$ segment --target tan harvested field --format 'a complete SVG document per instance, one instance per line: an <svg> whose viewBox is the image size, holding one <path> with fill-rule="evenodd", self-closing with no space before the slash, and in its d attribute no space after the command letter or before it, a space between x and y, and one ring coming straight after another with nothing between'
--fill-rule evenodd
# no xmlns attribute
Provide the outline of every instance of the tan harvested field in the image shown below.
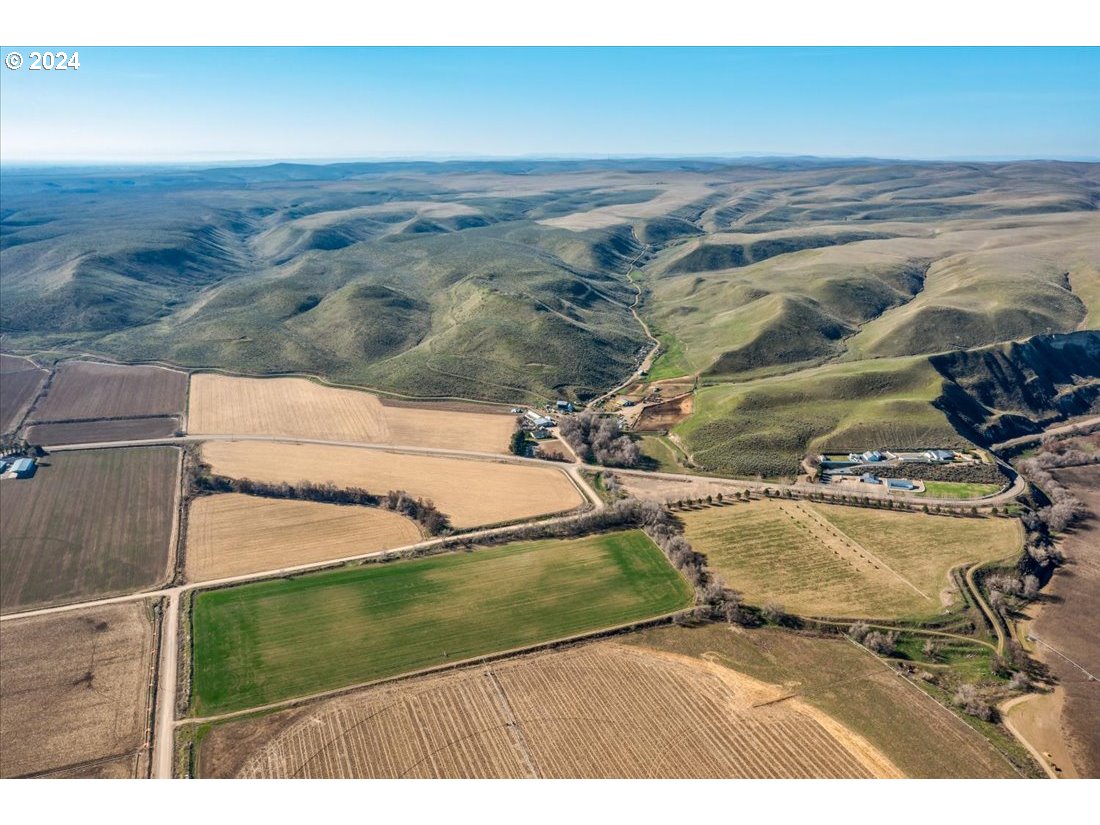
<svg viewBox="0 0 1100 825"><path fill-rule="evenodd" d="M68 774L104 773L114 776L127 769L131 776L140 776L148 762L145 749L154 654L154 623L151 602L133 602L1 623L0 636L3 664L0 670L0 773L4 778L64 770ZM118 763L94 769L89 762Z"/></svg>
<svg viewBox="0 0 1100 825"><path fill-rule="evenodd" d="M0 432L6 433L14 429L37 394L48 373L37 367L27 359L6 355L0 355Z"/></svg>
<svg viewBox="0 0 1100 825"><path fill-rule="evenodd" d="M540 220L540 224L563 228L578 232L628 223L633 219L659 217L689 204L703 201L713 194L713 190L702 177L684 175L679 181L664 186L663 190L653 198L639 203L616 204L573 213L557 217ZM638 184L638 189L649 189L649 185Z"/></svg>
<svg viewBox="0 0 1100 825"><path fill-rule="evenodd" d="M1080 778L1062 722L1065 696L1064 688L1056 685L1050 692L1026 694L1002 705L1000 709L1006 724L1017 736L1025 740L1039 754L1036 758L1061 778Z"/></svg>
<svg viewBox="0 0 1100 825"><path fill-rule="evenodd" d="M491 412L480 412L385 403L377 396L366 392L328 387L303 378L240 378L200 372L191 378L188 431L193 434L269 435L330 440L505 453L514 427L514 415Z"/></svg>
<svg viewBox="0 0 1100 825"><path fill-rule="evenodd" d="M173 436L180 427L180 421L174 417L149 417L121 419L37 424L26 428L26 438L29 443L43 446L163 438Z"/></svg>
<svg viewBox="0 0 1100 825"><path fill-rule="evenodd" d="M450 517L453 527L464 528L532 518L577 508L585 501L563 471L555 467L394 453L349 447L268 442L218 441L203 444L202 455L216 473L236 478L292 483L303 480L322 483L331 481L342 487L358 486L381 494L400 488L415 496L433 500L440 511Z"/></svg>
<svg viewBox="0 0 1100 825"><path fill-rule="evenodd" d="M1010 764L985 738L914 685L908 683L886 663L844 638L823 638L766 627L752 630L734 629L724 624L710 624L691 628L670 626L645 630L622 637L625 643L684 655L726 667L769 684L783 686L785 692L814 707L869 742L909 778L1017 777Z"/></svg>
<svg viewBox="0 0 1100 825"><path fill-rule="evenodd" d="M947 572L955 565L1004 558L1021 551L1023 538L1018 521L998 518L957 518L793 501L759 500L679 513L693 547L707 556L709 565L752 604L778 603L797 614L854 617L918 616L936 613L952 599Z"/></svg>
<svg viewBox="0 0 1100 825"><path fill-rule="evenodd" d="M666 401L643 408L633 428L640 431L667 430L680 423L690 416L694 408L694 395L689 393Z"/></svg>
<svg viewBox="0 0 1100 825"><path fill-rule="evenodd" d="M263 498L237 494L220 494L195 498L189 510L185 568L188 581L201 581L334 559L413 544L422 538L414 521L390 511L370 507Z"/></svg>
<svg viewBox="0 0 1100 825"><path fill-rule="evenodd" d="M121 365L79 361L69 361L58 365L46 394L36 407L29 420L37 422L85 420L110 418L166 416L182 413L185 403L188 377L186 373L158 367Z"/></svg>
<svg viewBox="0 0 1100 825"><path fill-rule="evenodd" d="M202 742L199 761L202 776L278 777L451 778L846 777L901 776L895 767L875 749L819 711L795 699L758 708L757 704L784 696L784 688L755 681L723 667L675 655L633 649L605 642L367 690L272 717L232 723L214 729Z"/></svg>

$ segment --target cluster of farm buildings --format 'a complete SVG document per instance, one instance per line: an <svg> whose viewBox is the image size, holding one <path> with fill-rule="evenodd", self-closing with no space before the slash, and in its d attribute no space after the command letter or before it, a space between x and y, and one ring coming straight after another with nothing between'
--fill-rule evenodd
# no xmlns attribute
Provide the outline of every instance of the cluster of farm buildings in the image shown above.
<svg viewBox="0 0 1100 825"><path fill-rule="evenodd" d="M821 468L822 481L826 483L842 483L866 485L889 491L914 492L923 492L923 482L906 478L883 478L875 471L879 468L894 468L916 464L934 465L979 463L980 459L972 455L945 449L929 449L917 451L897 451L872 449L861 452L849 452L846 457L822 455L818 456Z"/></svg>

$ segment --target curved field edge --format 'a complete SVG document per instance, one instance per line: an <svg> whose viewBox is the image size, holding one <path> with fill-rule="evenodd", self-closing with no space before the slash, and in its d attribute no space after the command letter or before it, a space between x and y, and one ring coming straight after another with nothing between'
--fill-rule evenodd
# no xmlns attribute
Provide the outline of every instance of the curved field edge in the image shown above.
<svg viewBox="0 0 1100 825"><path fill-rule="evenodd" d="M266 777L543 777L547 778L646 777L833 777L901 776L890 760L863 739L818 710L797 700L769 707L786 692L782 685L766 684L715 664L669 653L638 649L614 642L597 642L555 651L525 655L479 667L380 686L268 716L230 722L203 731L199 748L198 775ZM667 701L671 693L682 701Z"/></svg>
<svg viewBox="0 0 1100 825"><path fill-rule="evenodd" d="M692 604L691 586L666 561L656 546L639 530L574 539L524 542L476 551L304 576L197 593L192 610L193 643L192 712L200 716L236 711L430 667L667 614Z"/></svg>
<svg viewBox="0 0 1100 825"><path fill-rule="evenodd" d="M949 584L949 570L958 565L1018 556L1024 543L1019 521L987 517L961 519L921 513L884 511L838 505L823 505L800 501L762 500L749 503L735 503L680 513L686 536L697 550L707 556L709 567L753 604L778 603L797 615L912 620L934 618L958 597Z"/></svg>
<svg viewBox="0 0 1100 825"><path fill-rule="evenodd" d="M768 683L784 685L789 694L829 715L876 747L906 776L916 778L1017 778L1012 765L977 731L869 653L842 638L823 638L772 628L746 630L715 624L692 628L670 627L643 630L624 638L625 643L704 659Z"/></svg>

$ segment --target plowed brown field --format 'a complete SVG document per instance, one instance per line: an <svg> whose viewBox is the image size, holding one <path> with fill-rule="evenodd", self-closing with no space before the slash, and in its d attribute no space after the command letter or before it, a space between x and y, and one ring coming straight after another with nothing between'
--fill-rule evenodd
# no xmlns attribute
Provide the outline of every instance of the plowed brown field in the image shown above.
<svg viewBox="0 0 1100 825"><path fill-rule="evenodd" d="M578 508L585 501L562 470L550 466L522 465L431 456L392 453L375 450L323 445L303 445L269 442L220 441L203 444L202 455L216 473L236 478L292 483L303 480L334 483L341 487L358 486L379 494L400 488L415 496L431 499L456 528L464 528L530 518Z"/></svg>
<svg viewBox="0 0 1100 825"><path fill-rule="evenodd" d="M328 387L303 378L255 379L201 373L192 375L188 427L191 434L269 435L344 441L505 453L514 427L514 415L489 412L474 412L386 404L377 396L366 392Z"/></svg>
<svg viewBox="0 0 1100 825"><path fill-rule="evenodd" d="M56 423L37 424L26 428L26 438L29 443L46 446L163 438L173 436L181 426L178 418L165 416Z"/></svg>
<svg viewBox="0 0 1100 825"><path fill-rule="evenodd" d="M147 762L145 749L154 654L154 626L149 602L134 602L2 623L0 627L0 648L3 652L3 667L0 671L0 776L11 777L67 769L66 773L76 775L97 774L88 763L112 762L111 776L128 769L135 777Z"/></svg>
<svg viewBox="0 0 1100 825"><path fill-rule="evenodd" d="M368 690L281 715L229 724L214 729L203 742L199 765L202 775L256 777L559 777L861 777L901 775L883 755L825 715L795 699L760 707L760 703L783 697L785 689L751 680L723 667L670 654L637 650L606 642L565 651L518 658L503 663Z"/></svg>
<svg viewBox="0 0 1100 825"><path fill-rule="evenodd" d="M290 500L269 499L237 494L199 497L192 502L189 514L186 553L186 573L189 581L201 581L362 554L416 543L422 537L416 524L406 517L382 509Z"/></svg>
<svg viewBox="0 0 1100 825"><path fill-rule="evenodd" d="M135 592L156 586L169 578L180 457L177 448L160 446L60 452L42 459L33 478L4 480L0 510L0 611L8 613Z"/></svg>
<svg viewBox="0 0 1100 825"><path fill-rule="evenodd" d="M3 355L0 358L0 432L6 433L15 428L29 404L33 401L48 373L44 370L38 368L29 360L13 356Z"/></svg>
<svg viewBox="0 0 1100 825"><path fill-rule="evenodd" d="M84 420L144 416L167 416L180 413L184 407L188 375L179 371L150 366L134 366L75 361L59 364L48 390L30 417L34 422Z"/></svg>

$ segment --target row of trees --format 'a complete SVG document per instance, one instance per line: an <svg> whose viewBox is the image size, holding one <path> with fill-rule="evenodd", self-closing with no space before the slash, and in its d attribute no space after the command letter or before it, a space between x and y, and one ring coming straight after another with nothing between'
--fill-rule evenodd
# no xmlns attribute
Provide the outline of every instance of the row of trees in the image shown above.
<svg viewBox="0 0 1100 825"><path fill-rule="evenodd" d="M596 462L607 466L628 467L637 466L641 458L641 452L637 445L629 436L622 432L620 421L617 417L600 416L590 411L586 410L577 414L562 418L559 424L559 429L563 437L582 460Z"/></svg>
<svg viewBox="0 0 1100 825"><path fill-rule="evenodd" d="M428 535L443 535L450 531L449 519L429 500L414 497L402 490L392 490L381 496L359 487L340 487L332 482L319 483L302 481L296 483L255 481L247 478L232 478L210 473L205 464L192 478L192 495L215 493L237 493L269 498L304 500L324 503L378 507L396 512L415 520Z"/></svg>
<svg viewBox="0 0 1100 825"><path fill-rule="evenodd" d="M1042 489L1052 503L1024 516L1025 526L1032 530L1061 533L1087 513L1083 503L1078 499L1049 472L1050 467L1040 464L1039 457L1020 461L1018 467L1021 475L1032 484ZM1066 463L1053 466L1071 466Z"/></svg>

